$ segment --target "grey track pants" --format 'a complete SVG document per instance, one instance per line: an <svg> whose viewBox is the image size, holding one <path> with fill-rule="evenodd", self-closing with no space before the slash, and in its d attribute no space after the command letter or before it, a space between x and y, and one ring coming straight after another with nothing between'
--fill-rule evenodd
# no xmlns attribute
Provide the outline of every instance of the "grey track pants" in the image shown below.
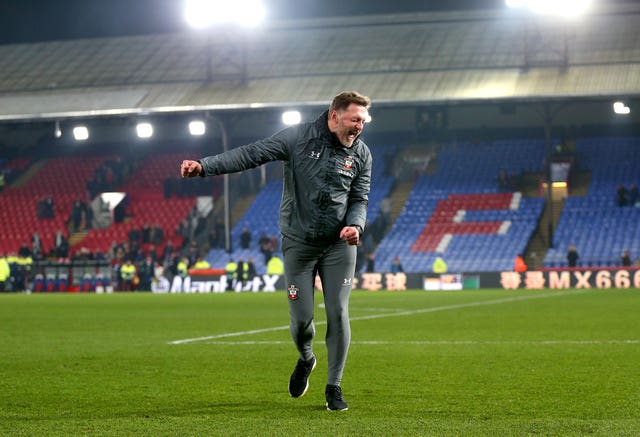
<svg viewBox="0 0 640 437"><path fill-rule="evenodd" d="M326 342L328 357L328 384L340 385L348 351L351 336L349 320L348 306L354 273L357 247L349 245L343 240L327 247L314 247L283 237L282 245L284 258L285 275L290 311L290 333L302 359L309 360L313 356L312 345L315 334L314 319L314 285L316 273L318 273L322 284L327 321Z"/></svg>

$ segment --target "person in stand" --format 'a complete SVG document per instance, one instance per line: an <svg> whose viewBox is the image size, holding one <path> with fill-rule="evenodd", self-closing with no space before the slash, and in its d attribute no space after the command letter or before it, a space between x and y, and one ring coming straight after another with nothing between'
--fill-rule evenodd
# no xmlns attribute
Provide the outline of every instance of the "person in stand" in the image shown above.
<svg viewBox="0 0 640 437"><path fill-rule="evenodd" d="M638 187L634 184L636 183L630 183L628 191L628 205L631 206L635 206L638 201L639 192Z"/></svg>
<svg viewBox="0 0 640 437"><path fill-rule="evenodd" d="M404 270L400 260L398 256L395 256L392 262L390 270L392 274L404 272Z"/></svg>
<svg viewBox="0 0 640 437"><path fill-rule="evenodd" d="M76 197L76 199L73 203L70 218L72 224L73 232L79 232L84 212L84 205L80 199Z"/></svg>
<svg viewBox="0 0 640 437"><path fill-rule="evenodd" d="M226 291L233 291L234 289L237 277L238 264L234 260L230 258L228 262L225 267L227 286Z"/></svg>
<svg viewBox="0 0 640 437"><path fill-rule="evenodd" d="M576 267L579 257L578 251L574 245L570 245L568 249L567 256L567 262L569 267Z"/></svg>
<svg viewBox="0 0 640 437"><path fill-rule="evenodd" d="M251 246L250 245L252 239L252 235L247 227L243 227L240 237L240 245L242 249L247 249Z"/></svg>
<svg viewBox="0 0 640 437"><path fill-rule="evenodd" d="M284 265L281 259L277 256L272 256L266 266L266 274L271 276L272 275L277 275L282 276L284 273Z"/></svg>
<svg viewBox="0 0 640 437"><path fill-rule="evenodd" d="M120 272L122 284L122 291L134 291L136 288L136 277L137 271L135 265L133 265L131 258L127 258L124 263L120 268Z"/></svg>
<svg viewBox="0 0 640 437"><path fill-rule="evenodd" d="M367 256L366 266L365 269L366 273L373 273L376 271L375 268L375 254L370 252Z"/></svg>
<svg viewBox="0 0 640 437"><path fill-rule="evenodd" d="M624 266L631 266L631 259L629 250L625 250L621 256L621 265Z"/></svg>
<svg viewBox="0 0 640 437"><path fill-rule="evenodd" d="M172 256L174 252L174 248L173 244L171 240L168 240L165 246L162 251L162 260L161 264L166 265L170 263Z"/></svg>
<svg viewBox="0 0 640 437"><path fill-rule="evenodd" d="M38 232L36 231L35 230L31 238L31 251L34 259L39 260L42 256L42 240Z"/></svg>
<svg viewBox="0 0 640 437"><path fill-rule="evenodd" d="M442 274L447 273L448 269L448 267L445 261L442 257L436 257L433 263L432 268L433 272L437 274Z"/></svg>
<svg viewBox="0 0 640 437"><path fill-rule="evenodd" d="M616 197L617 205L621 207L627 206L628 202L628 190L621 184L619 184L616 191Z"/></svg>
<svg viewBox="0 0 640 437"><path fill-rule="evenodd" d="M139 289L143 291L151 290L151 283L154 278L155 270L155 265L154 261L150 255L147 255L142 263L138 264L137 271L139 279Z"/></svg>
<svg viewBox="0 0 640 437"><path fill-rule="evenodd" d="M3 252L0 252L0 292L5 291L5 284L11 276L11 271L9 263L7 258Z"/></svg>
<svg viewBox="0 0 640 437"><path fill-rule="evenodd" d="M247 280L251 282L252 282L257 275L256 267L255 266L254 260L251 256L247 261L246 266L246 270Z"/></svg>
<svg viewBox="0 0 640 437"><path fill-rule="evenodd" d="M234 290L237 291L242 291L246 282L248 276L247 265L242 257L240 257L237 263L236 278L236 282Z"/></svg>
<svg viewBox="0 0 640 437"><path fill-rule="evenodd" d="M372 157L368 146L359 138L369 117L370 99L356 92L342 92L333 99L328 109L314 121L286 128L265 139L223 153L198 160L184 160L181 165L182 177L212 176L242 171L276 160L284 161L284 187L280 210L280 227L285 268L285 279L289 299L291 336L300 355L289 381L289 392L292 397L301 397L307 392L309 375L317 364L312 345L315 334L314 317L314 278L318 273L322 282L327 324L328 375L325 390L326 407L333 411L347 410L348 406L342 395L341 383L351 336L348 307L355 267L356 248L365 225L371 178Z"/></svg>
<svg viewBox="0 0 640 437"><path fill-rule="evenodd" d="M507 174L506 170L502 169L499 174L498 179L498 188L500 192L509 192L511 189L511 185L508 174Z"/></svg>
<svg viewBox="0 0 640 437"><path fill-rule="evenodd" d="M168 279L164 275L164 268L159 264L154 270L154 277L151 282L151 291L154 293L168 293L170 290L170 283Z"/></svg>
<svg viewBox="0 0 640 437"><path fill-rule="evenodd" d="M181 257L178 262L177 265L176 269L177 275L179 275L182 279L186 278L187 275L188 277L189 261L187 257Z"/></svg>
<svg viewBox="0 0 640 437"><path fill-rule="evenodd" d="M258 241L261 253L264 255L264 260L265 264L268 262L272 255L273 249L270 238L267 235L263 231Z"/></svg>
<svg viewBox="0 0 640 437"><path fill-rule="evenodd" d="M199 256L193 266L194 269L203 270L209 269L210 267L210 263L205 259L201 256Z"/></svg>
<svg viewBox="0 0 640 437"><path fill-rule="evenodd" d="M526 272L528 267L527 267L526 263L522 254L518 254L515 258L514 263L514 270L517 272Z"/></svg>

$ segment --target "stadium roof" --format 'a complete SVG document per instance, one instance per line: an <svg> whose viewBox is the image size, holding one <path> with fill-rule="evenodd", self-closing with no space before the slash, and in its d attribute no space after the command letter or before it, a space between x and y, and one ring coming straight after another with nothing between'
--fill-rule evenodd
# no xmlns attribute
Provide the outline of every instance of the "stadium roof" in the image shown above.
<svg viewBox="0 0 640 437"><path fill-rule="evenodd" d="M4 45L0 47L0 120L9 120L137 113L168 112L299 105L324 105L333 94L345 89L357 89L373 98L377 105L451 103L483 100L534 99L616 96L628 97L640 94L640 5L620 4L574 22L532 18L503 10L457 11L281 21L244 36L233 30L218 30L205 34L191 32Z"/></svg>

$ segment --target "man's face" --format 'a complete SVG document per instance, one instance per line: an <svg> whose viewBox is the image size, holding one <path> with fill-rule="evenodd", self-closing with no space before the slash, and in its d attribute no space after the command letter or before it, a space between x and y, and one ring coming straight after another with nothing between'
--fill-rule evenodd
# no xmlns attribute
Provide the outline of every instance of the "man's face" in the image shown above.
<svg viewBox="0 0 640 437"><path fill-rule="evenodd" d="M347 147L351 147L356 139L360 135L369 116L367 108L353 103L343 110L333 111L330 115L335 127L332 130L343 145Z"/></svg>

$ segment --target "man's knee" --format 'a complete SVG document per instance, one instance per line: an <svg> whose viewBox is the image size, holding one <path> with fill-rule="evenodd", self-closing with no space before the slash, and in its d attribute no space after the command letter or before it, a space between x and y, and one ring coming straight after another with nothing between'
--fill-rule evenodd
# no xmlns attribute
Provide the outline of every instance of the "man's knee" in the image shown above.
<svg viewBox="0 0 640 437"><path fill-rule="evenodd" d="M300 320L291 320L291 327L294 332L296 332L300 333L305 332L311 329L313 320L312 318L308 318L310 319Z"/></svg>

